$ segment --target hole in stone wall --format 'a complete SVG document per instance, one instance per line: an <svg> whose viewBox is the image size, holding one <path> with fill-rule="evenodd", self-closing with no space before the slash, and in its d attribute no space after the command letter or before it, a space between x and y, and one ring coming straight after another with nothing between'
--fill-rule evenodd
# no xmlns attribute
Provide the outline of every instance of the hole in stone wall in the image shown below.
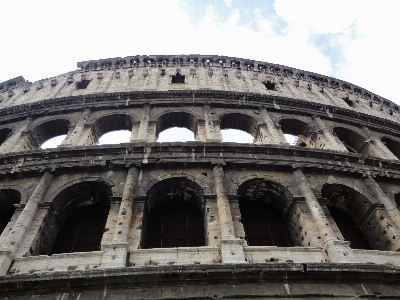
<svg viewBox="0 0 400 300"><path fill-rule="evenodd" d="M174 84L181 84L185 83L185 76L180 74L180 73L177 72L176 75L172 75L172 78L171 83Z"/></svg>
<svg viewBox="0 0 400 300"><path fill-rule="evenodd" d="M43 149L48 148L55 148L60 144L67 134L69 130L69 124L70 126L69 120L65 119L57 119L55 120L51 120L43 123L35 127L32 131L32 136L37 144ZM50 141L50 140L56 137L60 138ZM42 145L46 142L49 142L44 146Z"/></svg>
<svg viewBox="0 0 400 300"><path fill-rule="evenodd" d="M102 145L109 144L113 144L130 143L131 131L127 130L116 130L118 131L114 131L108 132L102 135L99 139L98 145Z"/></svg>
<svg viewBox="0 0 400 300"><path fill-rule="evenodd" d="M81 81L76 83L77 90L78 89L86 89L90 82L90 80L81 80Z"/></svg>
<svg viewBox="0 0 400 300"><path fill-rule="evenodd" d="M284 135L288 143L293 146L307 147L306 141L309 134L309 125L306 123L302 121L295 119L282 119L279 123L279 124Z"/></svg>
<svg viewBox="0 0 400 300"><path fill-rule="evenodd" d="M268 89L266 90L275 90L275 83L270 81L265 81L267 82L263 82L264 86Z"/></svg>
<svg viewBox="0 0 400 300"><path fill-rule="evenodd" d="M68 135L61 135L52 138L48 140L41 145L41 149L57 148L63 141L66 137Z"/></svg>
<svg viewBox="0 0 400 300"><path fill-rule="evenodd" d="M192 131L186 128L180 127L173 127L162 131L158 136L157 142L163 143L164 142L186 142L195 141L194 134Z"/></svg>
<svg viewBox="0 0 400 300"><path fill-rule="evenodd" d="M221 130L222 137L222 141L224 142L243 143L254 143L254 139L252 135L244 131L236 129L223 129L225 130Z"/></svg>

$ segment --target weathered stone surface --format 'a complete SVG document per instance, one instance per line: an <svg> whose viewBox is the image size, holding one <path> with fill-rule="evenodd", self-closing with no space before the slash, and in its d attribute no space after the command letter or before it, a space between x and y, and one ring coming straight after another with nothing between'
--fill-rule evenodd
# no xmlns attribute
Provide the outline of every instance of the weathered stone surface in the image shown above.
<svg viewBox="0 0 400 300"><path fill-rule="evenodd" d="M244 299L289 298L307 299L400 298L400 221L399 216L400 192L400 108L393 103L347 82L283 66L235 58L195 55L176 56L136 56L78 63L78 70L33 83L19 77L0 84L0 217L9 220L0 237L0 299L205 299L228 298ZM96 234L100 238L92 251L53 253L53 248L70 219L81 207L101 205L109 207L101 233L90 233L91 226L84 227L89 233L81 236L80 230L73 239L89 245ZM184 127L193 132L195 142L157 143L159 134L170 127ZM260 202L280 216L270 222L264 210L264 219L244 217L244 206ZM222 132L226 129L238 129L251 134L255 144L223 143ZM97 145L102 134L127 129L132 134L126 143L114 145ZM176 219L164 220L165 210L155 219L152 213L158 208L175 202ZM67 136L58 148L40 149L44 141L62 134ZM290 145L283 134L296 135L297 143ZM277 224L283 224L291 243L283 245L285 235ZM179 212L185 205L190 206L183 220ZM350 219L336 216L333 206ZM197 211L196 219L190 219L190 209Z"/></svg>

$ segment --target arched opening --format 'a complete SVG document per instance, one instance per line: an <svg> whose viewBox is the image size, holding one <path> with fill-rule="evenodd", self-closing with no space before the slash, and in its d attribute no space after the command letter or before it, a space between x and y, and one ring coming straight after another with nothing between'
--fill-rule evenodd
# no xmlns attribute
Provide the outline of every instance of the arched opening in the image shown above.
<svg viewBox="0 0 400 300"><path fill-rule="evenodd" d="M108 132L102 135L99 139L99 140L98 144L101 145L114 144L129 143L130 141L131 135L131 131L127 130L116 130L118 131L114 131Z"/></svg>
<svg viewBox="0 0 400 300"><path fill-rule="evenodd" d="M15 211L15 207L14 206L15 204L19 204L21 200L21 196L19 192L13 189L1 189L0 192L0 234L2 233L11 219Z"/></svg>
<svg viewBox="0 0 400 300"><path fill-rule="evenodd" d="M0 145L4 143L7 139L12 131L10 128L2 128L4 129L0 129Z"/></svg>
<svg viewBox="0 0 400 300"><path fill-rule="evenodd" d="M366 229L357 228L356 224L364 215L367 211L370 203L368 199L360 193L349 187L341 184L326 184L321 191L321 196L327 199L327 207L333 219L343 238L351 243L351 248L356 249L363 249L367 250L371 249L371 241L367 241L367 234ZM340 240L341 236L337 236Z"/></svg>
<svg viewBox="0 0 400 300"><path fill-rule="evenodd" d="M148 249L153 248L194 247L205 246L204 221L203 222L202 195L201 188L194 182L185 178L174 178L164 180L158 183L149 190L148 195L148 214L145 233L144 248Z"/></svg>
<svg viewBox="0 0 400 300"><path fill-rule="evenodd" d="M129 143L131 136L133 124L133 120L131 116L124 114L114 114L105 116L95 121L95 128L98 139L98 144L112 144Z"/></svg>
<svg viewBox="0 0 400 300"><path fill-rule="evenodd" d="M254 139L253 136L246 132L241 130L233 129L224 129L226 130L221 130L222 137L222 141L224 142L239 143L254 143Z"/></svg>
<svg viewBox="0 0 400 300"><path fill-rule="evenodd" d="M110 206L111 187L103 183L89 181L77 183L65 189L56 196L53 201L57 214L60 229L51 251L50 254L97 251L100 250L101 241L104 231Z"/></svg>
<svg viewBox="0 0 400 300"><path fill-rule="evenodd" d="M177 127L172 127L161 132L158 136L157 142L163 143L164 142L184 142L195 141L194 133L190 130L185 128Z"/></svg>
<svg viewBox="0 0 400 300"><path fill-rule="evenodd" d="M398 208L400 208L400 193L398 193L394 195L395 202Z"/></svg>
<svg viewBox="0 0 400 300"><path fill-rule="evenodd" d="M67 135L61 135L52 138L48 140L41 145L41 149L57 148L55 147L57 147L63 142Z"/></svg>
<svg viewBox="0 0 400 300"><path fill-rule="evenodd" d="M302 147L307 147L307 138L309 134L309 130L310 128L308 124L302 121L295 119L282 119L279 123L279 124L284 135L287 141L290 145Z"/></svg>
<svg viewBox="0 0 400 300"><path fill-rule="evenodd" d="M246 234L245 238L249 246L268 246L289 247L293 246L293 242L291 238L288 230L279 211L271 205L261 201L240 201L239 204L241 216L241 220Z"/></svg>
<svg viewBox="0 0 400 300"><path fill-rule="evenodd" d="M288 190L279 184L268 180L260 179L252 179L243 183L238 190L238 194L240 195L239 204L241 215L241 220L244 227L247 242L249 246L269 246L290 247L294 245L292 238L285 222L283 216L289 205L292 197Z"/></svg>
<svg viewBox="0 0 400 300"><path fill-rule="evenodd" d="M52 120L41 124L36 127L32 130L32 136L38 146L43 149L48 148L56 148L65 138L69 130L69 121L66 119L59 119L55 120Z"/></svg>
<svg viewBox="0 0 400 300"><path fill-rule="evenodd" d="M349 152L356 153L362 153L368 145L366 142L365 138L359 134L353 131L346 128L340 127L334 127L333 131L346 148Z"/></svg>
<svg viewBox="0 0 400 300"><path fill-rule="evenodd" d="M400 159L400 142L394 140L386 137L385 137L381 139L381 140L390 151L399 159Z"/></svg>
<svg viewBox="0 0 400 300"><path fill-rule="evenodd" d="M184 112L171 112L164 114L158 118L156 126L156 130L157 142L179 142L194 141L196 140L195 135L196 135L197 125L196 118L192 115L188 113Z"/></svg>
<svg viewBox="0 0 400 300"><path fill-rule="evenodd" d="M356 223L346 214L341 210L334 206L328 205L328 209L338 228L343 236L344 240L348 241L352 244L350 245L352 249L361 249L370 250L371 248L361 231L356 227Z"/></svg>
<svg viewBox="0 0 400 300"><path fill-rule="evenodd" d="M225 114L222 118L220 125L223 142L234 142L239 143L243 142L248 143L254 143L255 140L257 140L259 134L258 131L258 124L256 120L248 115L236 113Z"/></svg>

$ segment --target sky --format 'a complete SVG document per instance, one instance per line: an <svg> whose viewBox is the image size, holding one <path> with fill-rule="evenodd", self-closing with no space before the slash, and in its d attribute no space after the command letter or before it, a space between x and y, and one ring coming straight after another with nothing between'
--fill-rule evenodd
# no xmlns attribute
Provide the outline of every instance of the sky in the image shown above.
<svg viewBox="0 0 400 300"><path fill-rule="evenodd" d="M13 1L0 1L1 52L0 59L0 82L22 75L31 82L61 74L76 69L76 63L80 61L135 55L170 54L207 54L240 57L284 65L333 77L353 83L400 105L400 95L397 91L398 81L397 72L400 68L400 1L337 1L322 0L316 1L286 0L226 0L104 1Z"/></svg>

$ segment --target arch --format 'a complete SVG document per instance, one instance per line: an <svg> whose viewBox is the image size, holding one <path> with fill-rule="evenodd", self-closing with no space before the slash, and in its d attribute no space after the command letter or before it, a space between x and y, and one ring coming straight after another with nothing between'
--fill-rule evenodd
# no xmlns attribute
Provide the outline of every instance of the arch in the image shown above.
<svg viewBox="0 0 400 300"><path fill-rule="evenodd" d="M66 135L68 134L70 123L69 119L59 118L61 119L54 119L45 121L36 125L32 130L32 137L35 141L35 142L39 147L48 140L57 136Z"/></svg>
<svg viewBox="0 0 400 300"><path fill-rule="evenodd" d="M281 184L274 181L263 178L253 178L242 183L239 187L237 193L240 197L240 201L262 201L267 203L271 205L277 209L282 215L284 215L291 202L293 198L293 194L285 187Z"/></svg>
<svg viewBox="0 0 400 300"><path fill-rule="evenodd" d="M0 145L4 143L7 139L11 133L12 131L12 129L8 128L3 128L1 129L0 130Z"/></svg>
<svg viewBox="0 0 400 300"><path fill-rule="evenodd" d="M56 212L55 214L60 225L61 229L57 236L52 247L51 254L88 251L95 251L99 250L100 244L110 208L111 187L107 183L96 181L80 181L69 185L63 189L54 197L53 201Z"/></svg>
<svg viewBox="0 0 400 300"><path fill-rule="evenodd" d="M356 153L362 153L365 149L368 144L366 143L366 139L360 134L352 130L342 127L334 127L333 131L349 152Z"/></svg>
<svg viewBox="0 0 400 300"><path fill-rule="evenodd" d="M148 215L144 239L144 248L192 247L205 246L205 234L203 216L203 207L202 190L200 186L193 181L182 177L177 177L163 180L152 186L147 193L148 199L147 205Z"/></svg>
<svg viewBox="0 0 400 300"><path fill-rule="evenodd" d="M321 191L321 196L327 199L327 206L330 213L344 239L350 241L352 249L371 249L370 243L366 239L367 233L356 227L356 223L359 222L372 204L370 200L359 192L352 188L342 184L325 184Z"/></svg>
<svg viewBox="0 0 400 300"><path fill-rule="evenodd" d="M241 214L242 223L245 231L247 241L249 246L272 246L289 247L294 245L287 227L284 221L283 216L288 208L293 197L291 193L284 187L276 182L260 178L255 178L246 181L240 185L238 189L239 201L239 206Z"/></svg>
<svg viewBox="0 0 400 300"><path fill-rule="evenodd" d="M294 137L294 142L293 142L295 146L303 147L307 147L307 137L309 136L310 132L310 125L305 122L298 119L292 118L284 118L279 121L279 124L281 127L282 132L286 135L290 135Z"/></svg>
<svg viewBox="0 0 400 300"><path fill-rule="evenodd" d="M110 198L112 195L111 185L104 181L100 181L96 177L92 180L78 180L67 185L60 191L55 196L52 201L57 212L60 222L62 223L79 207L94 204L99 204L110 205Z"/></svg>
<svg viewBox="0 0 400 300"><path fill-rule="evenodd" d="M170 111L160 115L156 121L156 139L158 139L159 134L163 131L170 128L175 127L181 127L189 129L196 137L197 127L197 121L196 117L192 114L187 112L172 112Z"/></svg>
<svg viewBox="0 0 400 300"><path fill-rule="evenodd" d="M131 131L134 123L135 117L128 114L120 113L114 113L107 115L99 117L101 118L96 119L94 123L97 136L99 138L106 133L114 131L125 130Z"/></svg>
<svg viewBox="0 0 400 300"><path fill-rule="evenodd" d="M382 137L384 138L381 138L382 143L384 143L387 148L399 159L400 159L400 142L391 138L387 137Z"/></svg>
<svg viewBox="0 0 400 300"><path fill-rule="evenodd" d="M224 115L221 118L220 126L221 130L226 129L232 129L241 130L248 133L253 136L254 140L256 140L259 134L258 129L258 124L257 120L250 116L245 114L239 113L228 113Z"/></svg>
<svg viewBox="0 0 400 300"><path fill-rule="evenodd" d="M21 196L20 192L14 189L0 189L0 234L2 233L11 219L15 211L15 207L14 206L15 204L19 204L21 200Z"/></svg>

